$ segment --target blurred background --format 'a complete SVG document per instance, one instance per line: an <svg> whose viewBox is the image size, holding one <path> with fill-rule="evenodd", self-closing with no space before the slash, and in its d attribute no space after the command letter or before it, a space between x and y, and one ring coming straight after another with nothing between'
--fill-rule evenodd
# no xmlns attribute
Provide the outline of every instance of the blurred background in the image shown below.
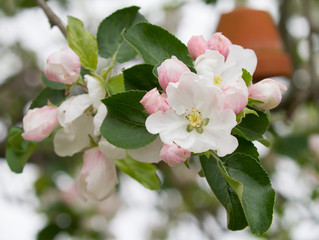
<svg viewBox="0 0 319 240"><path fill-rule="evenodd" d="M21 175L12 173L5 162L5 143L10 126L20 126L23 116L32 100L43 87L41 77L45 61L50 54L66 45L66 41L56 27L52 28L42 10L34 4L34 0L0 0L0 7L0 240L69 240L78 239L159 240L207 240L211 239L224 240L250 239L299 240L319 240L319 187L318 183L319 165L319 118L319 14L319 0L164 0L90 0L51 0L47 2L55 13L66 23L68 14L83 20L86 28L95 34L100 21L116 10L127 6L136 5L141 7L140 11L151 23L159 25L170 31L186 44L192 35L203 35L207 41L218 28L235 43L252 48L256 51L259 61L258 70L254 76L255 81L267 75L276 78L288 87L281 105L271 114L271 124L267 138L272 144L270 149L256 143L262 158L262 164L270 175L273 186L277 193L273 224L268 232L260 237L252 235L248 229L237 232L227 231L226 212L218 202L205 181L197 175L198 166L192 166L191 171L183 165L172 168L163 163L159 164L159 171L163 184L162 189L158 192L147 190L136 182L125 175L120 175L120 183L116 193L106 201L96 204L82 202L77 195L74 183L80 171L82 160L80 154L70 158L59 158L53 152L52 145L48 144L35 152ZM250 29L248 24L233 29L248 33L248 41L236 37L231 30L224 28L221 17L243 7L268 12L271 23L262 23L258 29ZM267 24L272 24L274 36L265 30ZM250 22L255 22L256 18L249 14Z"/></svg>

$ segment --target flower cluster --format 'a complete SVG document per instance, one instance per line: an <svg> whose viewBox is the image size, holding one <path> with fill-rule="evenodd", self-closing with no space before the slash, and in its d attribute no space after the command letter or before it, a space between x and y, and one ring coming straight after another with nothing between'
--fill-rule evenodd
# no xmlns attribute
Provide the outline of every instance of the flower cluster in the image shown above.
<svg viewBox="0 0 319 240"><path fill-rule="evenodd" d="M199 154L209 151L215 151L220 158L233 153L238 146L238 140L232 133L232 129L238 124L236 116L246 110L249 98L255 99L253 106L258 109L267 110L275 107L281 102L281 93L285 90L285 86L271 79L267 79L255 84L245 81L242 76L244 69L252 76L257 64L256 56L253 51L231 43L227 38L220 33L215 33L208 42L201 36L193 36L188 43L188 50L194 61L195 73L174 55L162 62L158 69L158 82L161 89L154 88L146 93L140 101L148 114L145 124L147 131L152 134L159 134L156 140L145 146L138 149L125 149L116 147L110 143L101 135L100 128L108 113L107 106L100 101L110 96L104 79L100 76L92 73L80 77L81 59L70 48L66 47L50 56L47 61L44 72L48 80L66 84L66 96L63 102L55 105L50 102L45 106L29 110L23 120L24 132L21 136L26 140L38 142L52 135L55 153L60 156L72 156L77 153L83 152L83 166L78 181L78 187L80 194L84 200L103 200L109 196L118 182L114 160L123 159L128 155L141 162L154 163L164 160L168 165L173 166L184 162L191 157L192 153ZM74 86L80 87L80 91L72 91Z"/></svg>
<svg viewBox="0 0 319 240"><path fill-rule="evenodd" d="M237 124L235 115L242 113L246 107L250 98L255 100L253 105L258 109L267 110L274 108L281 102L281 92L287 90L284 85L272 79L265 79L256 84L246 83L242 77L244 68L252 76L257 66L257 59L253 50L245 49L240 46L232 44L227 38L220 33L215 33L208 42L201 36L193 36L189 41L187 46L190 54L195 61L196 74L192 72L185 64L174 56L166 60L157 68L158 74L158 82L164 92L160 94L156 87L148 92L140 102L150 115L146 121L146 129L153 134L159 134L160 138L164 145L161 156L163 160L170 164L185 161L193 153L201 153L211 150L216 151L218 156L222 157L233 152L238 147L238 140L230 133ZM165 149L171 149L166 153Z"/></svg>

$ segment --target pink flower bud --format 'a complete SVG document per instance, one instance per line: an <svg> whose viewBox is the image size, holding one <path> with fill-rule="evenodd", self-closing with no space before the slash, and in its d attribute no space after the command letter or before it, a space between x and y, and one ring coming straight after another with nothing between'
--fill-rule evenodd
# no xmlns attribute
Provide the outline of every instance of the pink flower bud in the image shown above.
<svg viewBox="0 0 319 240"><path fill-rule="evenodd" d="M80 193L81 197L85 200L101 201L105 199L113 193L115 186L118 182L115 166L112 160L111 160L102 154L98 147L86 150L83 156L83 166L80 175L78 183Z"/></svg>
<svg viewBox="0 0 319 240"><path fill-rule="evenodd" d="M230 47L232 44L230 40L219 32L215 33L214 33L208 42L208 48L211 50L215 50L217 51L225 57L225 61L226 60L229 52Z"/></svg>
<svg viewBox="0 0 319 240"><path fill-rule="evenodd" d="M171 145L165 144L163 144L163 148L161 149L160 156L167 164L171 166L175 166L177 164L185 162L191 155L191 152L187 150L182 148L179 146L175 144Z"/></svg>
<svg viewBox="0 0 319 240"><path fill-rule="evenodd" d="M23 126L24 132L22 136L25 140L34 141L36 142L41 141L50 135L53 131L58 125L57 110L57 108L49 106L44 106L41 108L36 108L29 110L23 119Z"/></svg>
<svg viewBox="0 0 319 240"><path fill-rule="evenodd" d="M47 78L52 81L60 82L64 84L73 84L78 78L80 74L81 66L80 59L73 51L70 47L66 46L66 47L57 52L54 53L49 56L46 63L44 71Z"/></svg>
<svg viewBox="0 0 319 240"><path fill-rule="evenodd" d="M140 102L144 107L149 114L152 114L158 111L166 112L169 108L169 106L165 98L161 95L159 93L157 89L158 88L153 88L153 89L147 92L144 96Z"/></svg>
<svg viewBox="0 0 319 240"><path fill-rule="evenodd" d="M179 81L179 79L182 73L186 72L190 72L189 68L181 61L179 60L174 56L173 55L171 59L167 59L157 68L158 74L158 80L160 85L164 91L165 91L169 83L172 82L174 83Z"/></svg>
<svg viewBox="0 0 319 240"><path fill-rule="evenodd" d="M224 102L224 109L232 109L236 114L241 112L245 108L248 103L248 89L244 80L240 78L238 81L227 84L222 87Z"/></svg>
<svg viewBox="0 0 319 240"><path fill-rule="evenodd" d="M282 84L275 80L268 78L250 86L249 89L249 97L264 102L262 103L255 103L254 106L255 107L262 110L267 110L272 109L279 105L281 101L282 97L282 92L287 90L286 86Z"/></svg>
<svg viewBox="0 0 319 240"><path fill-rule="evenodd" d="M206 50L209 49L208 46L208 42L204 39L202 35L200 36L192 36L190 40L188 41L187 46L189 52L191 57L192 57L195 61L197 57L205 53Z"/></svg>

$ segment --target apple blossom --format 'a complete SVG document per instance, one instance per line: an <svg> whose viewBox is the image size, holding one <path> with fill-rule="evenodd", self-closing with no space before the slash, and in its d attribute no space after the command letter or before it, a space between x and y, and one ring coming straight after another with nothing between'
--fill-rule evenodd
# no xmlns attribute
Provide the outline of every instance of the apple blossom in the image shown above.
<svg viewBox="0 0 319 240"><path fill-rule="evenodd" d="M60 82L66 84L72 84L77 80L80 75L81 65L80 59L73 51L69 46L65 47L59 51L52 54L48 57L45 67L44 72L47 78L52 81Z"/></svg>
<svg viewBox="0 0 319 240"><path fill-rule="evenodd" d="M83 166L80 175L78 183L79 183L79 188L80 194L84 200L102 201L112 194L118 181L115 166L112 160L111 160L101 153L98 147L94 147L84 152L83 159Z"/></svg>
<svg viewBox="0 0 319 240"><path fill-rule="evenodd" d="M226 60L227 58L229 53L230 47L232 44L230 40L219 32L217 32L212 35L208 42L208 48L211 50L215 50L217 51L225 57Z"/></svg>
<svg viewBox="0 0 319 240"><path fill-rule="evenodd" d="M202 35L198 36L192 36L188 42L187 45L187 47L191 57L195 60L197 57L205 53L205 51L209 49L208 46L208 42L204 39Z"/></svg>
<svg viewBox="0 0 319 240"><path fill-rule="evenodd" d="M254 106L255 107L262 110L269 110L274 108L280 104L282 97L282 92L287 90L286 86L279 82L275 80L268 78L267 78L255 84L252 84L249 88L249 97L264 102L262 103L255 103Z"/></svg>
<svg viewBox="0 0 319 240"><path fill-rule="evenodd" d="M164 112L169 109L169 106L167 102L164 97L160 95L157 89L158 88L153 88L153 89L147 92L144 96L140 102L148 113L150 114L154 113L158 111L164 111Z"/></svg>
<svg viewBox="0 0 319 240"><path fill-rule="evenodd" d="M87 82L88 94L91 100L92 104L95 109L98 109L99 105L103 103L100 101L106 97L106 89L102 82L97 79L96 78L89 75L85 75L83 79Z"/></svg>
<svg viewBox="0 0 319 240"><path fill-rule="evenodd" d="M236 114L241 112L245 108L248 103L248 89L244 80L240 78L238 81L229 83L230 84L225 85L221 88L223 92L224 100L224 108L227 109L232 109Z"/></svg>
<svg viewBox="0 0 319 240"><path fill-rule="evenodd" d="M319 158L319 134L315 133L317 134L311 134L308 139L308 146L310 150L314 153L317 158Z"/></svg>
<svg viewBox="0 0 319 240"><path fill-rule="evenodd" d="M163 143L170 145L174 143L178 145L182 148L195 153L201 153L210 150L216 150L219 156L224 156L233 152L238 147L238 140L230 134L232 129L236 124L236 115L231 109L224 109L222 90L212 84L208 84L199 76L193 73L183 73L180 78L179 82L175 83L170 83L167 89L167 100L171 108L165 112L159 111L150 115L146 120L145 124L148 131L153 134L159 134Z"/></svg>
<svg viewBox="0 0 319 240"><path fill-rule="evenodd" d="M174 166L177 164L185 162L191 155L191 152L187 150L182 148L174 143L172 145L164 144L163 143L163 148L161 149L160 156L169 166Z"/></svg>
<svg viewBox="0 0 319 240"><path fill-rule="evenodd" d="M44 106L40 108L38 108L30 109L24 117L23 120L23 126L24 132L22 136L25 140L34 141L36 142L41 141L50 135L58 126L59 125L57 115L57 109L56 107L48 106Z"/></svg>
<svg viewBox="0 0 319 240"><path fill-rule="evenodd" d="M245 49L240 46L236 45L231 45L229 53L226 62L224 56L217 51L208 50L202 55L197 58L195 62L195 68L198 74L210 79L216 85L220 87L231 82L235 82L242 77L242 68L246 69L252 76L257 66L257 58L253 50L249 49Z"/></svg>
<svg viewBox="0 0 319 240"><path fill-rule="evenodd" d="M164 91L165 91L169 83L172 82L174 83L179 81L179 79L182 73L186 72L190 72L190 70L183 62L179 60L174 56L170 57L172 58L164 60L162 63L157 69L158 73L158 80L160 85Z"/></svg>

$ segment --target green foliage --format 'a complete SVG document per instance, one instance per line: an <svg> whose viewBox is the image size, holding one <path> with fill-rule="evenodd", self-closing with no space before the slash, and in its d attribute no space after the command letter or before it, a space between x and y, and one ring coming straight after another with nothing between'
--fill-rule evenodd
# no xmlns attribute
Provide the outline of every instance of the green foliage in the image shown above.
<svg viewBox="0 0 319 240"><path fill-rule="evenodd" d="M269 116L265 113L261 111L254 109L250 108L253 110L259 115L257 116L254 114L249 114L244 117L241 122L241 123L236 126L233 130L233 132L237 135L246 139L250 141L259 140L263 140L263 136L266 131L267 131L269 124Z"/></svg>
<svg viewBox="0 0 319 240"><path fill-rule="evenodd" d="M33 101L30 107L30 109L43 107L44 106L48 104L49 102L55 105L59 105L64 99L65 101L65 91L63 90L57 90L47 87L43 89L39 94Z"/></svg>
<svg viewBox="0 0 319 240"><path fill-rule="evenodd" d="M123 39L123 33L132 26L139 22L148 21L142 15L138 13L139 7L133 6L132 7L121 9L115 12L106 18L100 23L97 34L97 40L100 57L109 58L115 56L115 60L122 63L128 61L136 56L136 51L129 46Z"/></svg>
<svg viewBox="0 0 319 240"><path fill-rule="evenodd" d="M98 55L97 53L98 49L96 40L93 34L91 33L83 27L83 23L78 19L74 17L68 16L67 37L68 43L70 47L79 57L81 61L82 66L87 69L93 71L97 68L97 59Z"/></svg>
<svg viewBox="0 0 319 240"><path fill-rule="evenodd" d="M29 158L32 154L37 148L37 145L32 142L24 140L21 135L24 131L20 128L16 127L12 127L10 131L8 139L6 143L6 159L9 166L12 171L16 173L22 173L23 169Z"/></svg>
<svg viewBox="0 0 319 240"><path fill-rule="evenodd" d="M126 149L134 149L142 147L152 142L158 136L149 133L145 127L145 122L147 115L143 107L139 102L145 94L145 91L128 91L123 93L119 93L105 99L101 101L107 106L108 112L107 116L103 122L101 128L101 135L105 138L112 144L118 147Z"/></svg>
<svg viewBox="0 0 319 240"><path fill-rule="evenodd" d="M228 212L228 226L232 229L240 229L246 226L245 219L252 232L252 233L260 235L267 231L271 224L275 197L275 193L271 186L269 178L266 172L255 158L246 154L240 153L235 153L225 157L222 162L214 153L209 159L205 156L201 156L201 164L209 184L216 195ZM233 192L229 190L229 186L235 192L240 203L240 208L238 203L237 198L233 197ZM215 172L215 176L210 173ZM219 171L219 174L216 169L217 167ZM216 163L211 162L216 161Z"/></svg>
<svg viewBox="0 0 319 240"><path fill-rule="evenodd" d="M243 68L242 71L242 78L245 82L247 86L247 88L250 84L252 80L252 76L251 75L247 70Z"/></svg>
<svg viewBox="0 0 319 240"><path fill-rule="evenodd" d="M187 66L193 67L193 59L189 56L187 48L182 42L169 32L158 26L147 23L146 22L137 24L128 30L124 35L125 40L134 48L147 64L158 65L166 58L170 58L174 55L180 60L184 62Z"/></svg>
<svg viewBox="0 0 319 240"><path fill-rule="evenodd" d="M128 90L144 90L148 91L156 87L160 90L160 87L157 79L153 73L153 65L147 64L139 64L141 65L136 65L128 69L124 70L124 75L125 89Z"/></svg>
<svg viewBox="0 0 319 240"><path fill-rule="evenodd" d="M108 91L109 91L111 95L118 93L124 92L125 90L123 74L119 74L119 75L112 77L108 82Z"/></svg>
<svg viewBox="0 0 319 240"><path fill-rule="evenodd" d="M156 174L156 170L157 170L156 166L150 163L146 163L137 161L132 158L128 155L127 155L125 159L121 159L115 160L115 163L117 167L118 167L125 173L134 179L139 182L145 187L152 190L157 190L159 189L161 184L159 179L157 175Z"/></svg>

